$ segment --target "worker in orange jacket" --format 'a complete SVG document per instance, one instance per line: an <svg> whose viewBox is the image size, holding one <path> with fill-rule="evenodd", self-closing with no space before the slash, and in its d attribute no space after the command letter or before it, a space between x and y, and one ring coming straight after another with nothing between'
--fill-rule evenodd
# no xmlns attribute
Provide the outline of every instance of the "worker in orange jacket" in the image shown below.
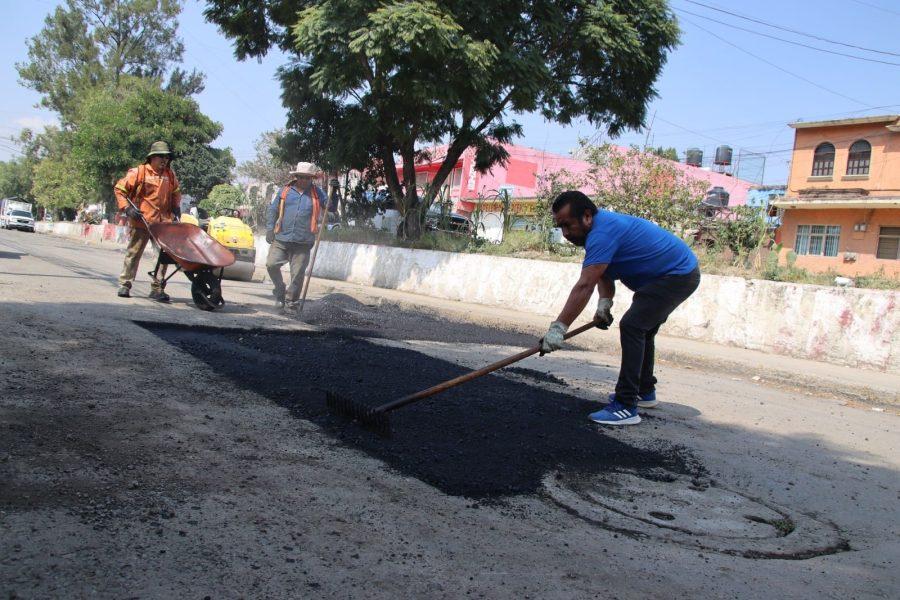
<svg viewBox="0 0 900 600"><path fill-rule="evenodd" d="M131 169L114 187L118 206L129 218L131 233L125 256L123 270L119 278L118 296L128 298L134 281L142 254L150 237L146 224L172 222L180 219L181 195L178 180L170 166L172 155L167 142L157 141L152 144L145 163ZM164 263L159 274L153 277L149 298L161 302L169 302L169 296L164 292L166 266Z"/></svg>

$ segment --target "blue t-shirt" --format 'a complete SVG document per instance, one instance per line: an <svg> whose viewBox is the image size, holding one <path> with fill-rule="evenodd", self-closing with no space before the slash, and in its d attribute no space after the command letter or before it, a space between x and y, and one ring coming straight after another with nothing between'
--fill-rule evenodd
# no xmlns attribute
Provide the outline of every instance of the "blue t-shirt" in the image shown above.
<svg viewBox="0 0 900 600"><path fill-rule="evenodd" d="M651 222L637 217L599 210L594 217L592 227L587 236L585 247L586 253L583 267L599 264L609 264L604 276L613 280L621 280L630 290L636 290L651 281L669 275L682 275L691 273L698 265L696 257L687 245L673 234Z"/></svg>

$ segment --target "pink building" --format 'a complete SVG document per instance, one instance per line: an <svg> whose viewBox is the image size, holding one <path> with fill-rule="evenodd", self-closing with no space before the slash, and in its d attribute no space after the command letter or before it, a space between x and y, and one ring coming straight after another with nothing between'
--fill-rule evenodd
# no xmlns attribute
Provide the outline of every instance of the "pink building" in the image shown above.
<svg viewBox="0 0 900 600"><path fill-rule="evenodd" d="M533 199L537 196L540 177L564 170L574 174L585 173L591 166L585 161L523 146L506 145L510 158L506 166L495 166L489 173L481 174L475 170L475 150L471 148L465 151L448 178L446 184L449 196L454 202L454 210L467 215L475 208L475 198L495 196L502 189L508 190L511 197L518 201ZM748 192L753 184L721 173L712 172L673 161L673 165L690 176L708 183L708 188L722 187L730 194L729 207L746 204ZM416 164L417 184L422 187L429 182L440 167L448 147L444 145L431 148L432 161ZM398 175L402 176L402 170L398 165Z"/></svg>

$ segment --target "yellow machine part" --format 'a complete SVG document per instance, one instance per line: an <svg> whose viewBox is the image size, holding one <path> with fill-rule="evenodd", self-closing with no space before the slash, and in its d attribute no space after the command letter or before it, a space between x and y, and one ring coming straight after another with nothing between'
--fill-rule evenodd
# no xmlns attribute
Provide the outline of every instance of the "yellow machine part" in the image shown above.
<svg viewBox="0 0 900 600"><path fill-rule="evenodd" d="M198 220L192 215L188 213L183 213L180 218L180 222L192 224L196 226L200 226Z"/></svg>
<svg viewBox="0 0 900 600"><path fill-rule="evenodd" d="M208 227L208 232L212 237L225 246L231 248L250 249L254 248L254 236L251 228L238 218L222 216L210 220Z"/></svg>

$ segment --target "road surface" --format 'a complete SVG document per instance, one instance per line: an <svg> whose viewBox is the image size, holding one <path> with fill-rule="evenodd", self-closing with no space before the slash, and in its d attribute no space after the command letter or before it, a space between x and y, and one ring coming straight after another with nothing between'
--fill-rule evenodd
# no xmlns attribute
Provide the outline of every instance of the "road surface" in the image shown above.
<svg viewBox="0 0 900 600"><path fill-rule="evenodd" d="M589 332L580 344L405 410L396 416L394 438L380 439L327 413L323 400L328 389L371 403L401 395L528 346L547 326L541 319L341 283L315 281L305 322L275 313L266 283L225 281L226 309L212 314L193 308L186 277L176 274L168 288L174 303L162 306L146 299L151 256L145 256L132 300L115 296L122 252L38 234L0 231L0 594L12 598L297 598L592 598L896 598L900 589L900 459L896 405L875 405L856 391L867 375L829 367L833 383L845 372L855 385L815 385L820 364L786 360L797 380L770 374L765 361L736 349L697 348L697 361L665 353L659 368L661 405L638 428L600 429L584 418L613 389L617 345L609 333ZM872 380L888 392L897 378L872 374ZM711 359L719 352L730 359L728 368Z"/></svg>

